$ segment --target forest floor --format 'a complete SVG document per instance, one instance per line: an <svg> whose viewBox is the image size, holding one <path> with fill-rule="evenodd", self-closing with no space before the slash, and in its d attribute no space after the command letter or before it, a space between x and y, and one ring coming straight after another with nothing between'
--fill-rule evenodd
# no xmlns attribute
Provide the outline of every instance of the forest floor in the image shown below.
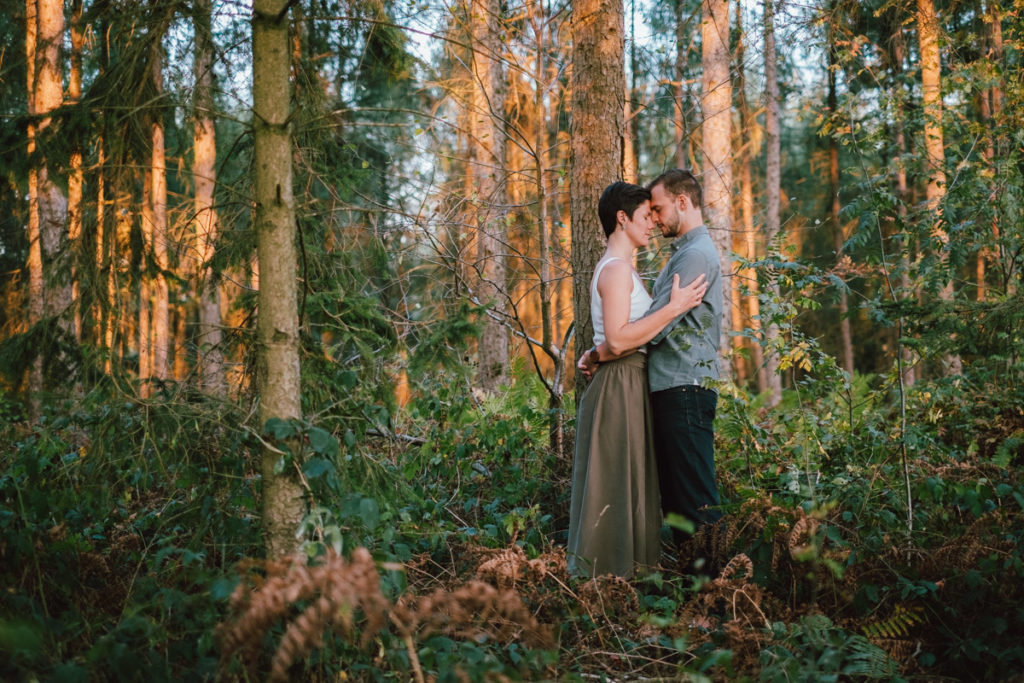
<svg viewBox="0 0 1024 683"><path fill-rule="evenodd" d="M587 582L567 575L564 552L570 461L546 447L549 414L536 397L512 394L500 405L479 407L438 394L389 427L416 438L390 438L306 425L302 463L311 508L302 528L307 560L271 563L260 560L259 439L240 425L237 408L167 399L148 402L90 399L58 406L41 420L25 421L12 399L0 400L0 576L0 676L12 680L764 680L1017 680L1024 669L1024 550L1024 400L1013 386L939 384L912 394L905 424L882 391L865 399L856 412L830 409L825 399L797 401L773 410L724 397L717 422L719 475L725 518L678 546L666 543L662 568L628 581L606 575Z"/></svg>

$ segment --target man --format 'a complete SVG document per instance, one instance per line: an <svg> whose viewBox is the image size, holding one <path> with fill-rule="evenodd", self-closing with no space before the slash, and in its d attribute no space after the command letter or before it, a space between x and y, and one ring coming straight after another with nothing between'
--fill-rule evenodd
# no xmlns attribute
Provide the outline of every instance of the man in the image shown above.
<svg viewBox="0 0 1024 683"><path fill-rule="evenodd" d="M672 254L653 285L653 301L647 314L662 308L669 301L674 275L679 274L679 283L689 283L703 273L706 278L707 290L700 305L668 323L648 344L648 370L653 416L655 444L663 513L681 515L697 527L717 521L721 516L715 475L713 422L717 403L717 394L713 386L720 376L718 357L723 305L721 268L718 254L702 218L702 188L690 171L674 169L665 172L650 183L652 216L663 236L674 240L670 246ZM589 374L595 362L615 358L603 344L585 355L579 367Z"/></svg>

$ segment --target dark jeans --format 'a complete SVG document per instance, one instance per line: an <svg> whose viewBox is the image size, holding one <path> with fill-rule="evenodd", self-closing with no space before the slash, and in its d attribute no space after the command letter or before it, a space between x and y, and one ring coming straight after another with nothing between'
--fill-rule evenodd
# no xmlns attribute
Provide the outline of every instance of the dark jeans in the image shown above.
<svg viewBox="0 0 1024 683"><path fill-rule="evenodd" d="M721 511L706 506L719 506L719 499L715 477L713 421L716 413L717 395L714 391L696 386L681 386L651 393L655 447L659 475L662 509L666 515L671 512L679 514L693 522L696 527L721 519Z"/></svg>

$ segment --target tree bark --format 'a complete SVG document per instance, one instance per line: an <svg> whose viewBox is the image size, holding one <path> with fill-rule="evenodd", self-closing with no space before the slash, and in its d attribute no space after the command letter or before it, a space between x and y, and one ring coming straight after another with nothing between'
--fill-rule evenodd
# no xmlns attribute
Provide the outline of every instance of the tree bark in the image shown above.
<svg viewBox="0 0 1024 683"><path fill-rule="evenodd" d="M686 24L684 12L685 0L675 0L675 24L676 32L673 86L674 96L674 104L675 166L682 169L688 168L690 138L686 121L685 94L684 85L686 61L686 51L684 47L686 36Z"/></svg>
<svg viewBox="0 0 1024 683"><path fill-rule="evenodd" d="M144 169L142 186L141 229L142 241L140 258L141 270L138 274L137 288L138 292L137 327L139 396L144 399L151 397L151 386L150 381L153 375L153 342L152 327L153 293L154 288L150 278L149 267L153 251L154 223L152 193L153 183L152 179L153 169L151 164Z"/></svg>
<svg viewBox="0 0 1024 683"><path fill-rule="evenodd" d="M166 157L162 102L163 87L162 70L163 59L161 41L158 36L152 45L151 74L158 104L152 112L151 126L150 195L152 214L152 255L153 259L152 284L153 303L152 316L152 376L160 380L166 380L168 376L170 348L169 305L168 283L165 274L168 267L167 185L166 180Z"/></svg>
<svg viewBox="0 0 1024 683"><path fill-rule="evenodd" d="M28 273L28 327L40 324L45 312L43 266L40 233L39 198L39 176L38 161L35 157L36 151L36 94L37 34L37 9L36 0L26 0L26 60L27 100L29 119L27 127L27 154L29 159L28 182L28 197L29 207L27 221L28 260L26 265ZM42 356L36 354L28 371L27 384L31 413L37 416L39 408L39 395L43 388L43 373Z"/></svg>
<svg viewBox="0 0 1024 683"><path fill-rule="evenodd" d="M291 109L288 8L287 0L255 0L252 20L255 225L260 276L257 327L257 389L260 401L259 416L261 426L273 418L288 420L301 418L299 343L297 300L297 258L295 240L295 215L292 182L292 144L289 119ZM303 492L297 477L297 461L277 469L281 455L269 447L263 451L262 465L264 531L268 558L281 558L297 551L296 530L305 511Z"/></svg>
<svg viewBox="0 0 1024 683"><path fill-rule="evenodd" d="M719 353L723 379L731 376L730 335L732 328L732 286L733 278L731 204L732 200L732 157L731 118L732 93L729 46L730 24L729 0L703 0L702 37L702 61L703 65L702 94L703 121L701 125L704 157L703 183L705 204L704 212L711 236L719 252L723 282L723 318Z"/></svg>
<svg viewBox="0 0 1024 683"><path fill-rule="evenodd" d="M779 100L774 15L775 0L764 0L765 109L766 166L765 189L766 214L764 227L766 244L772 250L780 230L781 168L780 145ZM766 347L765 353L768 379L771 392L770 405L778 405L782 397L782 380L779 370L779 325L773 321L768 324L765 337ZM769 283L769 294L775 302L779 301L781 294L777 279L773 277Z"/></svg>
<svg viewBox="0 0 1024 683"><path fill-rule="evenodd" d="M543 0L528 3L528 14L535 38L537 48L534 57L534 154L536 166L535 180L537 195L537 232L539 248L539 290L541 321L541 335L544 351L555 365L554 380L549 389L549 445L553 453L560 455L564 452L564 444L561 376L565 361L555 340L554 320L552 313L552 300L554 293L551 263L551 241L553 228L548 205L549 200L547 183L548 165L548 110L546 94L548 89L547 63L545 59L546 38L545 25L546 13Z"/></svg>
<svg viewBox="0 0 1024 683"><path fill-rule="evenodd" d="M71 289L66 264L67 198L50 171L48 150L44 149L38 168L39 226L44 282L45 315L56 319L60 329L71 333L72 321L65 316L71 304ZM49 115L61 106L63 99L63 89L60 53L64 30L63 2L59 0L38 0L37 7L35 112L39 119L37 134L42 139L51 123Z"/></svg>
<svg viewBox="0 0 1024 683"><path fill-rule="evenodd" d="M595 266L604 250L605 240L597 212L598 199L606 186L621 178L624 128L622 99L624 92L624 18L622 0L580 0L572 5L572 71L571 76L570 169L571 264L573 276L573 311L576 328L575 357L579 357L593 341L589 286ZM581 372L576 374L576 396L578 402L585 384Z"/></svg>
<svg viewBox="0 0 1024 683"><path fill-rule="evenodd" d="M83 302L81 296L79 265L81 258L81 242L83 218L83 197L84 173L81 140L73 140L70 160L70 174L68 180L68 234L70 261L71 298L74 309L74 320L73 329L76 341L80 343L83 338ZM82 0L72 0L70 69L69 74L68 99L70 104L78 104L82 96L82 64L84 37L82 22Z"/></svg>
<svg viewBox="0 0 1024 683"><path fill-rule="evenodd" d="M210 22L211 0L197 0L195 5L194 118L194 148L193 171L194 197L194 229L199 322L198 345L200 382L205 392L212 396L221 397L226 396L219 278L212 266L219 227L217 212L214 201L215 184L216 140L213 116L212 77L213 57L213 39Z"/></svg>
<svg viewBox="0 0 1024 683"><path fill-rule="evenodd" d="M478 346L479 384L484 391L491 392L506 380L509 361L509 336L504 321L506 310L506 215L507 208L505 172L505 93L504 72L499 55L501 19L501 2L497 0L472 0L473 53L472 58L474 95L471 114L475 119L474 161L477 199L476 235L476 268L478 276L477 294L481 303L488 305L492 314L485 317Z"/></svg>
<svg viewBox="0 0 1024 683"><path fill-rule="evenodd" d="M751 151L754 140L761 138L756 129L757 123L746 96L745 59L746 34L742 27L742 3L736 3L736 24L739 37L736 58L736 82L740 120L741 136L739 147L739 162L740 212L742 228L741 239L736 240L736 251L748 260L755 260L757 256L757 233L754 220L754 200ZM737 273L737 281L745 284L748 291L745 301L746 307L740 307L741 314L746 314L746 323L751 329L755 338L750 345L752 366L758 393L765 391L767 387L767 374L760 340L761 332L759 297L759 285L756 271L752 268L745 268ZM736 317L733 325L740 328L742 318Z"/></svg>
<svg viewBox="0 0 1024 683"><path fill-rule="evenodd" d="M939 25L933 0L917 0L917 18L922 84L922 101L926 160L929 176L926 192L927 203L933 223L932 236L940 245L940 259L944 267L948 267L948 258L944 250L949 240L944 222L942 204L946 191L946 181L942 118L943 110L941 95L941 70L939 41ZM958 354L947 354L944 360L946 375L962 375L962 363ZM951 302L954 296L952 275L947 275L947 280L940 293L942 301Z"/></svg>

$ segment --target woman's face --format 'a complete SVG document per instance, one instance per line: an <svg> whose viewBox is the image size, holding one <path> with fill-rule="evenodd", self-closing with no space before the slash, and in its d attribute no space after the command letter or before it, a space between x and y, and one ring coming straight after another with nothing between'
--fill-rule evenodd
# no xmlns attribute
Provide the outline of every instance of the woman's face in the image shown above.
<svg viewBox="0 0 1024 683"><path fill-rule="evenodd" d="M623 226L624 230L635 248L649 244L654 225L652 217L651 203L646 201L637 207L631 219L627 214Z"/></svg>

